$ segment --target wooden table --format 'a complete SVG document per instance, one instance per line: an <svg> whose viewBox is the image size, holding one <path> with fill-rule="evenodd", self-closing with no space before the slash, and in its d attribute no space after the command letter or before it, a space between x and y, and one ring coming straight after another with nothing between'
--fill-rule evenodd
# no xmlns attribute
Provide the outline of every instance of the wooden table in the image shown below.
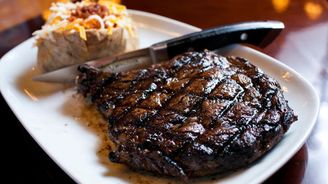
<svg viewBox="0 0 328 184"><path fill-rule="evenodd" d="M175 1L171 0L138 0L125 0L122 2L132 9L142 10L176 19L201 28L207 28L224 24L252 20L266 20L273 19L283 21L287 27L276 41L262 51L292 67L312 83L320 96L321 102L320 111L316 125L311 135L307 141L294 157L264 183L306 183L317 184L328 183L328 53L328 2L323 0L247 0L232 0L228 1L204 0L200 1L192 0ZM0 95L0 107L2 127L3 143L1 150L5 154L2 158L2 166L5 170L4 177L13 183L72 183L71 179L49 158L26 132ZM38 16L45 5L45 1L39 0L28 1L24 0L0 0L0 56L26 39L30 37L32 32L37 29L43 24L43 20Z"/></svg>

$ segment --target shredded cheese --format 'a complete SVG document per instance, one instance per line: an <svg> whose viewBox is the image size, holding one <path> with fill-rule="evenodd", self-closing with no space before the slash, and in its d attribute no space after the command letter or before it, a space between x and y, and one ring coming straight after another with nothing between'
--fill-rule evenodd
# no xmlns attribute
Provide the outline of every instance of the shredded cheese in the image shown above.
<svg viewBox="0 0 328 184"><path fill-rule="evenodd" d="M84 40L87 40L85 28L77 23L77 21L72 23L71 23L62 28L59 28L59 30L74 30L78 32L80 37Z"/></svg>
<svg viewBox="0 0 328 184"><path fill-rule="evenodd" d="M49 14L47 14L47 20L46 24L42 28L42 29L34 32L33 35L35 35L37 40L40 38L54 40L53 35L53 31L67 31L78 32L80 36L83 40L87 40L87 36L86 31L92 29L107 30L108 34L112 34L114 29L119 28L123 28L127 30L131 35L135 35L132 27L132 23L128 15L126 7L122 5L106 0L99 0L97 3L104 6L108 9L107 16L104 16L103 18L96 14L91 15L84 19L80 18L76 18L72 17L72 13L79 8L92 4L93 2L89 0L83 0L85 1L75 3L69 2L62 2L52 3Z"/></svg>
<svg viewBox="0 0 328 184"><path fill-rule="evenodd" d="M98 21L98 22L100 26L99 30L100 29L104 29L105 27L104 22L100 16L98 15L92 15L88 17L85 21L87 23L91 21L91 20L95 20Z"/></svg>

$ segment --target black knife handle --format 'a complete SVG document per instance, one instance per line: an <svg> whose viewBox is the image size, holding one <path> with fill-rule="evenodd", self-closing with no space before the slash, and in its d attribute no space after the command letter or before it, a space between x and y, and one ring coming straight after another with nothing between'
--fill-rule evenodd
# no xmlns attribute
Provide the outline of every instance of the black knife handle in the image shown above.
<svg viewBox="0 0 328 184"><path fill-rule="evenodd" d="M222 26L217 27L185 35L184 36L172 39L167 42L167 53L170 58L187 51L192 50L204 50L202 49L214 50L227 45L235 43L245 43L261 47L264 47L271 43L284 28L284 23L277 21L261 21L259 22L248 22L230 25Z"/></svg>

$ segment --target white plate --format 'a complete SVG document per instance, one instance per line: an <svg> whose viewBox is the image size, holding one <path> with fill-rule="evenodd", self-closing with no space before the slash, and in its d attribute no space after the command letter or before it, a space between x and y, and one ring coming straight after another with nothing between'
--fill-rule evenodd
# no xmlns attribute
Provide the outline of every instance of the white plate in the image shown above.
<svg viewBox="0 0 328 184"><path fill-rule="evenodd" d="M94 128L91 121L85 119L85 111L72 96L75 92L74 89L63 90L63 86L59 85L42 84L31 81L31 77L36 73L34 66L36 62L36 48L32 47L34 39L29 39L10 51L0 61L0 88L3 96L15 114L26 129L49 156L70 176L78 183L138 183L146 181L157 182L163 181L167 183L170 179L165 179L133 172L118 164L110 163L102 152L97 154L99 150L105 144L101 137L105 137L106 133ZM286 97L289 101L290 105L298 115L299 119L290 129L279 144L263 158L245 169L216 180L202 179L195 182L204 183L258 183L266 179L291 158L303 144L313 128L318 111L319 101L318 97L309 83L293 70L280 62L262 53L247 47L239 45L232 45L222 51L225 55L236 55L248 58L272 77L278 80L284 89ZM148 46L153 43L176 36L199 30L198 28L189 25L156 15L138 11L130 11L137 24L142 47Z"/></svg>

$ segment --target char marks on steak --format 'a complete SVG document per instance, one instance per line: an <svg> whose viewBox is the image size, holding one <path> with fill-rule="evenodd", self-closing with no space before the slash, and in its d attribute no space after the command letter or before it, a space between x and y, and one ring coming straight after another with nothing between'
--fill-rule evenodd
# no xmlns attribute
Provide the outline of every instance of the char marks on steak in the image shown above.
<svg viewBox="0 0 328 184"><path fill-rule="evenodd" d="M205 51L201 52L188 52L178 56L170 61L157 64L147 69L136 70L120 73L107 73L84 65L79 68L81 74L78 81L78 91L85 96L88 101L95 104L109 123L109 137L118 146L108 155L111 161L125 164L136 170L150 171L158 174L179 177L185 180L191 177L227 172L243 167L256 160L278 143L291 124L297 119L284 97L280 86L277 81L265 74L255 66L245 59L238 57L222 57L212 52Z"/></svg>

